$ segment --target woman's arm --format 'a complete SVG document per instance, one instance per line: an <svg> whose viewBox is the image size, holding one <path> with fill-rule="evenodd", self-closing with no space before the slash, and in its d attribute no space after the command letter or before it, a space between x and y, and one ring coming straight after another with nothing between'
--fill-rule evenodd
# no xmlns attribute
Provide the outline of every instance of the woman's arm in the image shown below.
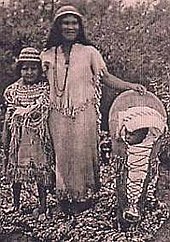
<svg viewBox="0 0 170 242"><path fill-rule="evenodd" d="M127 90L131 89L137 91L142 95L146 93L146 88L142 85L140 84L127 82L120 79L115 76L114 76L107 72L105 72L103 76L103 83L109 87L112 88L114 88L122 90Z"/></svg>

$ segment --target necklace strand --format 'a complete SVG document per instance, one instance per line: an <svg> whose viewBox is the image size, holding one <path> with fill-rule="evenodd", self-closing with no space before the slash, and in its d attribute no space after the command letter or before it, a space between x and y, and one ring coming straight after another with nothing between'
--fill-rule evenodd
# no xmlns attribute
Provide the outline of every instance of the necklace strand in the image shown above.
<svg viewBox="0 0 170 242"><path fill-rule="evenodd" d="M54 78L54 87L56 94L58 97L62 97L65 91L67 82L68 72L69 67L69 63L66 64L66 69L65 74L63 87L61 88L60 89L57 77L57 47L55 50L55 63ZM60 91L60 95L59 93Z"/></svg>

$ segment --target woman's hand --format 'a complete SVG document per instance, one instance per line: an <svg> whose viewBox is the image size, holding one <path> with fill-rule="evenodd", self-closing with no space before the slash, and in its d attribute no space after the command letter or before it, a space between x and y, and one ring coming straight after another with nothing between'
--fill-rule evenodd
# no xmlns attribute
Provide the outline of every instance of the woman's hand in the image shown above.
<svg viewBox="0 0 170 242"><path fill-rule="evenodd" d="M135 91L139 92L140 95L142 95L146 94L147 90L143 85L135 83L130 83L130 84L129 88Z"/></svg>

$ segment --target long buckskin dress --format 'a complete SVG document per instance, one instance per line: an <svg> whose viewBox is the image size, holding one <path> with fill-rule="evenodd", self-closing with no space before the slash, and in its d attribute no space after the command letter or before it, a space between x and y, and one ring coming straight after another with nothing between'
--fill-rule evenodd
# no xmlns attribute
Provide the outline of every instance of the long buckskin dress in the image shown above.
<svg viewBox="0 0 170 242"><path fill-rule="evenodd" d="M98 156L97 152L98 140L98 128L97 121L99 117L99 113L97 111L97 92L100 73L106 69L106 67L101 55L99 53L93 46L86 46L77 43L72 46L70 57L70 62L67 71L67 67L65 64L65 58L61 46L52 48L42 53L42 60L44 65L48 70L47 74L50 84L50 96L52 104L52 108L50 113L49 122L50 131L52 136L56 157L56 182L57 189L67 191L77 199L85 198L86 192L90 189L96 188L97 182Z"/></svg>

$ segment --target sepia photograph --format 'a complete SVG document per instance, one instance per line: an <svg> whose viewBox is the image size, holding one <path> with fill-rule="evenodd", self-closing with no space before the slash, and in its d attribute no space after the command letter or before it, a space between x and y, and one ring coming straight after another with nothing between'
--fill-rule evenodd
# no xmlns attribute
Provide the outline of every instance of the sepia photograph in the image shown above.
<svg viewBox="0 0 170 242"><path fill-rule="evenodd" d="M170 74L170 0L0 0L0 242L170 242Z"/></svg>

